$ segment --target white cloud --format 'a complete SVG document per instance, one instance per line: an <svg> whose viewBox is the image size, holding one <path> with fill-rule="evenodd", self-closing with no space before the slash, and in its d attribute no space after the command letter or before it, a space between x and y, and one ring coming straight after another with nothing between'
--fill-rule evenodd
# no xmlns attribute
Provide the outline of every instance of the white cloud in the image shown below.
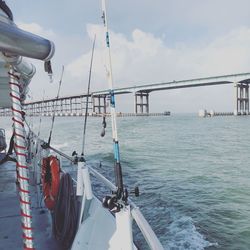
<svg viewBox="0 0 250 250"><path fill-rule="evenodd" d="M30 85L30 89L32 96L31 101L38 100L43 98L43 93L45 90L45 98L55 97L57 92L58 84L61 72L62 65L66 65L70 61L78 55L86 50L86 42L80 33L79 36L69 36L58 33L51 29L46 29L37 23L26 23L18 20L17 24L19 28L43 37L53 41L56 47L55 55L52 59L52 67L54 74L54 82L55 83L51 84L47 75L44 71L43 61L29 59L36 66L37 72L34 77ZM73 92L76 93L79 87L79 83L75 87L72 83L72 77L68 77L66 73L64 75L61 94L66 95L72 94L72 84L73 86Z"/></svg>
<svg viewBox="0 0 250 250"><path fill-rule="evenodd" d="M246 27L242 27L216 39L212 42L204 46L195 48L189 47L184 44L176 46L172 48L167 46L160 38L156 37L152 34L144 32L138 29L134 30L132 34L132 41L122 34L111 32L111 49L115 79L117 80L117 85L122 86L134 83L143 83L162 81L168 81L192 77L209 76L214 75L229 74L248 71L250 46L250 29ZM87 29L89 37L93 37L93 33L97 34L98 43L95 54L96 65L95 74L99 74L104 63L103 53L104 47L100 45L103 38L100 26L96 25L88 25ZM83 70L89 63L90 57L90 51L72 61L67 67L73 77L82 77L88 73Z"/></svg>
<svg viewBox="0 0 250 250"><path fill-rule="evenodd" d="M36 23L29 23L19 22L18 21L17 26L20 28L27 31L43 37L47 37L51 38L55 37L55 34L51 29L47 30L43 28L43 27Z"/></svg>
<svg viewBox="0 0 250 250"><path fill-rule="evenodd" d="M249 71L250 60L248 55L250 54L250 27L241 27L214 39L210 43L193 46L183 43L170 46L159 37L157 37L153 34L145 32L139 29L135 29L130 36L110 31L111 49L115 87L121 87L138 84L154 83L158 82L193 78L237 73ZM63 79L62 95L70 95L84 92L87 88L87 83L91 53L91 43L95 34L97 38L92 75L93 79L91 89L107 89L105 70L105 53L103 27L100 25L89 24L86 26L88 37L83 43L80 38L74 39L75 38L63 37L50 30L45 30L39 25L34 23L30 24L18 23L21 27L37 34L54 38L57 49L57 55L54 60L57 78L59 78L62 62L65 64L66 68L64 80ZM225 87L208 87L210 88L172 91L152 94L151 103L151 110L165 109L166 105L175 111L194 111L199 109L203 105L218 109L227 109L232 110L232 102L228 99L232 97L232 91ZM50 89L48 96L54 97L57 89L57 84L49 85L45 76L38 73L35 79L37 85L32 89L34 94L40 85L39 94L43 93L41 86L46 89ZM118 107L122 110L126 110L125 106L133 106L127 102L132 102L133 98L122 97L118 103ZM35 99L42 98L42 96L36 95Z"/></svg>

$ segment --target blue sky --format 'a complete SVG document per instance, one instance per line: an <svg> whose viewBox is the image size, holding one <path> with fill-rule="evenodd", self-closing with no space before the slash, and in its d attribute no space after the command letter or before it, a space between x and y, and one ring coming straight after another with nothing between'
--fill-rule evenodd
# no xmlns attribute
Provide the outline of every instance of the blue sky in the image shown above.
<svg viewBox="0 0 250 250"><path fill-rule="evenodd" d="M115 0L107 0L108 7L115 86L120 87L155 82L176 80L244 72L249 72L250 59L250 2L246 0L231 1L221 0L153 0L129 0L125 1ZM83 1L67 1L36 1L28 0L22 1L6 0L13 12L15 21L20 27L48 38L54 41L56 45L56 54L53 60L55 76L55 84L50 84L46 76L41 72L42 64L38 62L34 62L39 71L30 86L34 100L42 98L43 89L48 90L45 97L55 97L57 89L57 84L62 64L65 65L66 70L62 90L62 95L67 95L85 92L87 86L88 68L93 35L97 33L97 46L94 60L92 89L102 89L107 87L103 54L103 42L101 17L101 0ZM229 86L167 91L151 94L151 111L157 111L170 110L176 112L196 112L201 108L213 109L224 111L233 109L233 88ZM118 109L122 111L133 111L133 96L118 98Z"/></svg>

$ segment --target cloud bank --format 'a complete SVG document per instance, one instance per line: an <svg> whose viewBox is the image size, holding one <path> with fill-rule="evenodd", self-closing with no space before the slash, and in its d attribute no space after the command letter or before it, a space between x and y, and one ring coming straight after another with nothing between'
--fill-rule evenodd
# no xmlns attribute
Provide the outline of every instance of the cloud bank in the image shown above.
<svg viewBox="0 0 250 250"><path fill-rule="evenodd" d="M242 26L216 38L208 43L192 46L189 44L179 43L169 46L166 38L158 37L151 33L145 32L140 29L134 29L130 36L115 32L110 31L111 51L115 87L121 87L139 84L144 84L211 76L248 72L250 63L250 28L246 26ZM87 83L91 53L91 43L95 34L97 38L92 75L92 90L107 89L105 66L106 62L103 28L101 25L89 24L86 27L88 37L83 45L78 39L72 39L69 44L69 38L57 34L51 30L45 30L37 24L33 23L31 24L21 24L21 26L28 30L38 34L43 35L55 41L59 48L54 61L54 65L60 65L62 58L65 63L66 69L62 95L68 95L85 92L87 88ZM176 111L197 111L203 104L216 109L233 109L231 100L233 93L231 86L206 87L195 89L168 91L153 94L151 100L152 100L151 111L161 108L169 107ZM132 97L127 98L122 98L118 106L122 112L128 106L131 108ZM44 77L39 77L36 81L40 82L41 86L48 87L47 83L41 83L39 79L44 79ZM74 56L68 54L73 51ZM58 76L60 71L59 67L57 71ZM37 87L32 87L33 91ZM56 93L52 91L51 94Z"/></svg>

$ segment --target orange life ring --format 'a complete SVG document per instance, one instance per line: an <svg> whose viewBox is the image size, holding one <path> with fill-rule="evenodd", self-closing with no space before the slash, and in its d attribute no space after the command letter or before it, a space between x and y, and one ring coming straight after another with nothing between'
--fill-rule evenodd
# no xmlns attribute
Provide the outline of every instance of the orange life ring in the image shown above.
<svg viewBox="0 0 250 250"><path fill-rule="evenodd" d="M50 156L46 158L43 158L42 163L42 186L44 197L44 201L46 206L49 210L53 210L56 204L56 201L59 189L60 179L60 167L59 160L54 156Z"/></svg>

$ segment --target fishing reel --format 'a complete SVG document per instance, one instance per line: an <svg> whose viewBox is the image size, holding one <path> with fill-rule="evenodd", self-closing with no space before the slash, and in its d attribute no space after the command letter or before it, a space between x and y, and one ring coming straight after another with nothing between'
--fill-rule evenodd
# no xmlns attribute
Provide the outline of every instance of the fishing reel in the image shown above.
<svg viewBox="0 0 250 250"><path fill-rule="evenodd" d="M73 160L72 158L72 163L76 165L78 162L86 162L85 159L83 152L79 157L76 151L74 151L72 152L72 156Z"/></svg>
<svg viewBox="0 0 250 250"><path fill-rule="evenodd" d="M77 164L79 160L78 155L76 151L74 151L72 152L72 156L73 158L72 163L76 165Z"/></svg>
<svg viewBox="0 0 250 250"><path fill-rule="evenodd" d="M126 188L122 193L121 190L118 190L114 192L112 192L112 196L105 196L103 199L102 203L103 207L104 207L110 210L111 212L116 213L121 211L121 209L127 205L128 196L128 192Z"/></svg>
<svg viewBox="0 0 250 250"><path fill-rule="evenodd" d="M112 192L112 196L106 196L103 198L102 203L103 207L104 207L110 210L111 212L115 213L120 212L122 208L128 204L128 196L129 194L127 188L126 190L125 188L123 192L115 191L117 192ZM140 193L139 191L139 187L137 185L134 190L129 193L135 195L135 197L138 197Z"/></svg>
<svg viewBox="0 0 250 250"><path fill-rule="evenodd" d="M115 195L113 196L105 196L102 201L102 203L103 207L108 209L112 212L115 213L120 212L120 211L124 206L123 204L119 203L116 196Z"/></svg>
<svg viewBox="0 0 250 250"><path fill-rule="evenodd" d="M47 142L43 141L41 145L41 148L44 149L49 149L49 144Z"/></svg>

